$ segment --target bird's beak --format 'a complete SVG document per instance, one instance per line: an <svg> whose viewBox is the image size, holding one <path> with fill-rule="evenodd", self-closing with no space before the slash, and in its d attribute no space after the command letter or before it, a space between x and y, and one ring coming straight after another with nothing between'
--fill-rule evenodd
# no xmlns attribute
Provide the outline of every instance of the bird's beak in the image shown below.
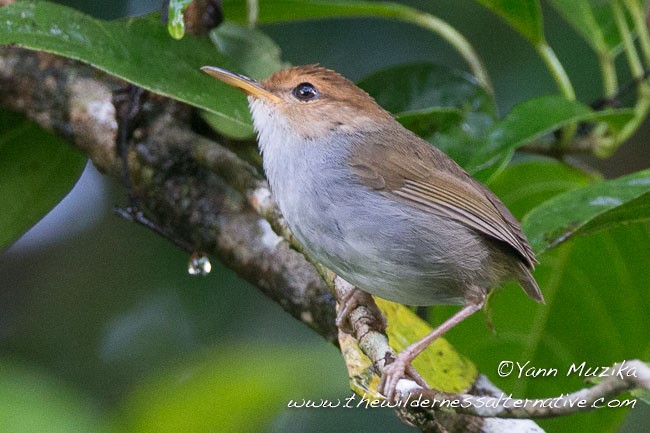
<svg viewBox="0 0 650 433"><path fill-rule="evenodd" d="M280 102L283 100L262 87L257 81L250 78L221 68L209 66L203 66L201 70L225 83L242 91L248 95L257 98L265 99L272 102Z"/></svg>

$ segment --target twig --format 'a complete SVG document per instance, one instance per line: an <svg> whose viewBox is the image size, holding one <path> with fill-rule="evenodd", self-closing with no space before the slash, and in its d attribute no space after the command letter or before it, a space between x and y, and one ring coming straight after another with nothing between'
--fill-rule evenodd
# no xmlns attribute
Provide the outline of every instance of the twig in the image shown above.
<svg viewBox="0 0 650 433"><path fill-rule="evenodd" d="M128 209L131 214L136 215L138 205L137 198L134 194L131 184L128 159L131 139L140 117L142 105L145 93L143 89L134 85L129 85L124 89L114 92L112 102L116 111L116 117L118 128L116 139L116 149L117 155L122 159L123 181L126 188L128 197ZM134 220L138 218L130 218Z"/></svg>
<svg viewBox="0 0 650 433"><path fill-rule="evenodd" d="M145 227L168 241L187 253L190 254L196 252L192 245L168 233L144 215L138 208L130 207L124 208L118 207L114 207L113 210L116 214L132 222L136 223Z"/></svg>
<svg viewBox="0 0 650 433"><path fill-rule="evenodd" d="M590 105L590 107L595 110L603 110L604 108L613 107L618 108L622 106L621 97L628 94L637 87L650 76L650 70L645 70L642 75L631 80L619 89L617 93L611 97L600 98L594 101Z"/></svg>
<svg viewBox="0 0 650 433"><path fill-rule="evenodd" d="M449 410L455 413L485 417L514 418L526 419L535 418L549 418L590 411L604 407L622 393L634 389L644 389L650 391L650 366L639 360L630 360L615 364L609 370L614 373L590 388L584 388L572 393L553 397L533 399L518 398L502 393L493 396L491 400L486 400L484 396L468 394L452 394L431 390L424 390L410 384L401 388L402 394L402 399L427 399L431 402L428 406L434 408ZM622 404L630 404L634 400L624 400Z"/></svg>

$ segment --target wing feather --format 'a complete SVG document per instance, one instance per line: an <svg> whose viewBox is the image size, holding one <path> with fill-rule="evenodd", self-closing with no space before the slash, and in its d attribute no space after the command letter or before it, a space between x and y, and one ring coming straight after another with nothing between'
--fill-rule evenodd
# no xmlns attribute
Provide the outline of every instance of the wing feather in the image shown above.
<svg viewBox="0 0 650 433"><path fill-rule="evenodd" d="M349 157L350 167L362 184L382 192L393 199L425 211L450 218L474 229L511 247L523 260L527 267L532 267L537 262L525 236L518 222L496 196L490 190L467 174L464 170L442 152L408 131L402 131L381 133L381 138L371 143L365 142L355 147ZM390 145L395 140L407 140L411 147Z"/></svg>

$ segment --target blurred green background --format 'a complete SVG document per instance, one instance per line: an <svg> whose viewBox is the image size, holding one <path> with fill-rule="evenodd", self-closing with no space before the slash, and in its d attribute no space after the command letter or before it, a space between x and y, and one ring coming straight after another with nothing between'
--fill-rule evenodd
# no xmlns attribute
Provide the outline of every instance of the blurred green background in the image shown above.
<svg viewBox="0 0 650 433"><path fill-rule="evenodd" d="M216 261L208 277L190 277L186 271L187 255L157 236L112 214L111 207L125 203L124 189L89 166L73 191L24 237L0 255L0 432L11 432L8 426L22 424L25 432L76 432L101 431L101 426L126 422L133 431L175 431L174 422L188 421L184 409L203 405L210 416L253 418L248 431L286 432L373 431L412 432L390 410L282 409L290 399L315 398L343 399L350 396L343 361L336 350ZM265 26L264 30L282 47L285 59L293 64L320 63L354 80L383 67L422 59L463 69L464 63L450 48L429 32L404 24L379 20L353 19ZM503 113L518 102L540 94L555 93L555 85L532 48L497 18L470 0L421 1L403 2L448 20L474 44L492 77L499 107ZM581 39L550 9L545 7L546 35L573 79L579 99L588 102L601 97L597 61ZM646 140L648 124L609 161L583 160L612 177L649 166ZM104 19L147 12L159 8L159 1L61 1ZM650 415L646 406L632 412L624 431L641 431L641 421ZM170 419L148 419L146 413L160 413L165 408ZM222 431L242 431L224 422ZM224 399L250 404L224 405Z"/></svg>

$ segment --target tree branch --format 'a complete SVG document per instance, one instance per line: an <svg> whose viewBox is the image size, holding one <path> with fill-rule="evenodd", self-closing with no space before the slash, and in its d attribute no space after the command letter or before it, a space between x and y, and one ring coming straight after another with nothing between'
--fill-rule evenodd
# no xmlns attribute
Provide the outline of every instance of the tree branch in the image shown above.
<svg viewBox="0 0 650 433"><path fill-rule="evenodd" d="M334 300L320 276L308 261L274 233L268 222L257 211L272 213L270 195L265 181L256 169L222 146L195 133L190 128L192 109L168 99L152 96L144 106L142 125L133 132L134 143L129 154L129 165L133 190L149 218L168 233L203 251L208 252L278 303L293 316L305 323L330 342L336 343ZM47 129L62 135L88 156L101 172L123 182L122 164L116 152L117 125L111 92L124 87L124 83L98 73L83 65L51 55L12 48L0 48L0 106L23 113Z"/></svg>

